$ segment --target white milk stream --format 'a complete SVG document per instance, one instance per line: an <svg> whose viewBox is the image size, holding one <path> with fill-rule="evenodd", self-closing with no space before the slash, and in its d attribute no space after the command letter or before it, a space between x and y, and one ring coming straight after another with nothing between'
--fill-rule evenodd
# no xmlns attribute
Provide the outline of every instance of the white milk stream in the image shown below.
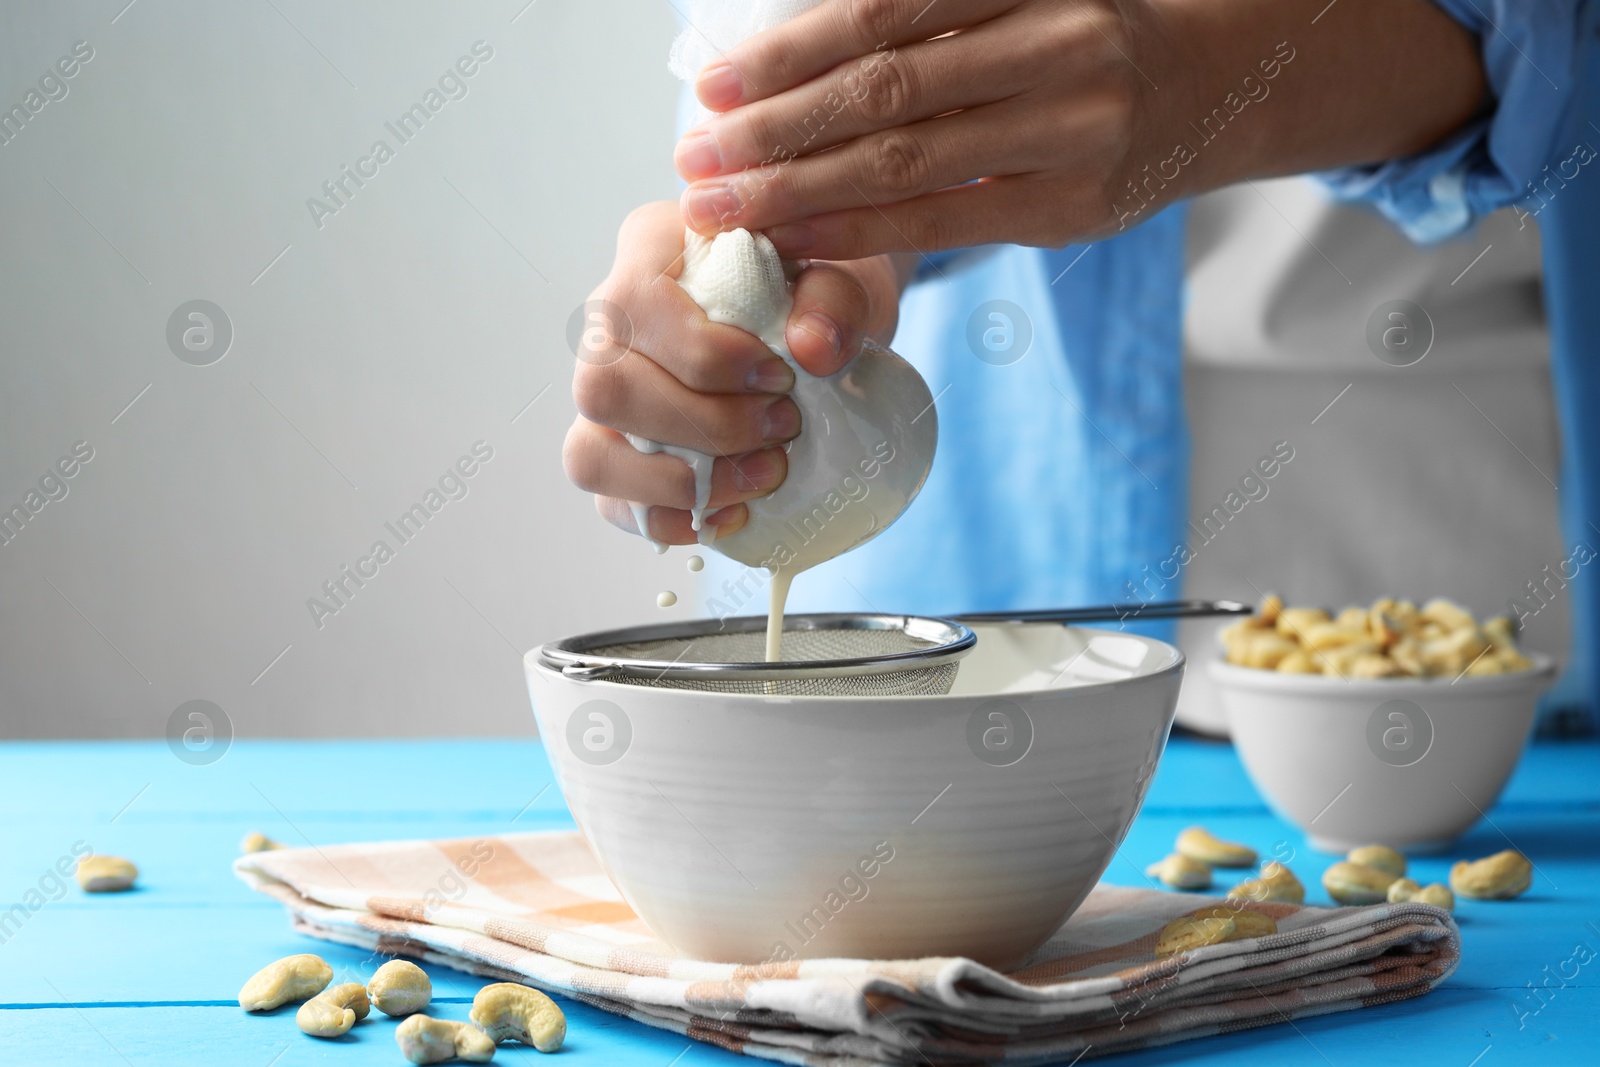
<svg viewBox="0 0 1600 1067"><path fill-rule="evenodd" d="M739 327L759 337L795 371L796 383L790 395L802 413L802 432L788 447L787 479L771 494L748 502L749 520L739 531L713 541L714 529L704 523L713 457L690 448L662 444L629 434L627 439L642 453L664 452L685 461L694 472L696 497L692 515L699 542L749 566L765 568L772 577L766 648L768 660L779 660L784 602L795 575L866 542L894 521L919 491L932 464L937 438L937 418L929 388L915 369L895 353L870 341L846 368L828 377L815 377L796 364L783 337L792 305L791 280L795 267L782 262L768 238L739 229L709 239L688 232L680 284L713 321ZM647 508L632 505L638 531L648 538Z"/></svg>

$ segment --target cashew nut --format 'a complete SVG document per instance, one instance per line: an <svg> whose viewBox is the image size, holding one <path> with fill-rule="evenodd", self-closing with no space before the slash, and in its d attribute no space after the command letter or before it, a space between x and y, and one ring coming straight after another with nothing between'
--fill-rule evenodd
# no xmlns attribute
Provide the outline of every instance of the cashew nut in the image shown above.
<svg viewBox="0 0 1600 1067"><path fill-rule="evenodd" d="M1190 916L1177 919L1163 927L1153 951L1158 956L1169 956L1206 946L1240 939L1235 923L1229 918L1199 918Z"/></svg>
<svg viewBox="0 0 1600 1067"><path fill-rule="evenodd" d="M1263 865L1259 876L1242 882L1230 889L1226 895L1230 899L1241 899L1263 902L1268 901L1294 903L1304 903L1305 889L1296 876L1285 866L1275 861L1270 861Z"/></svg>
<svg viewBox="0 0 1600 1067"><path fill-rule="evenodd" d="M239 845L239 851L243 854L282 849L286 847L258 831L251 831L242 838Z"/></svg>
<svg viewBox="0 0 1600 1067"><path fill-rule="evenodd" d="M546 1053L554 1052L562 1046L566 1031L566 1020L560 1008L548 997L539 991L518 983L497 983L481 988L475 996L468 1018L494 1041L515 1040Z"/></svg>
<svg viewBox="0 0 1600 1067"><path fill-rule="evenodd" d="M1319 624L1331 622L1331 617L1326 610L1318 608L1284 608L1279 613L1276 624L1276 629L1278 633L1291 637L1302 635Z"/></svg>
<svg viewBox="0 0 1600 1067"><path fill-rule="evenodd" d="M1220 634L1227 662L1281 673L1330 675L1348 680L1399 677L1480 677L1530 670L1534 664L1516 649L1513 624L1503 616L1488 620L1480 627L1465 609L1444 600L1434 600L1419 612L1414 603L1381 597L1368 609L1347 606L1334 618L1320 608L1284 608L1276 598L1268 598L1255 615L1225 628Z"/></svg>
<svg viewBox="0 0 1600 1067"><path fill-rule="evenodd" d="M1531 883L1532 867L1530 861L1519 852L1507 850L1474 862L1460 861L1453 866L1450 873L1450 888L1459 896L1473 899L1494 900L1512 899L1528 889Z"/></svg>
<svg viewBox="0 0 1600 1067"><path fill-rule="evenodd" d="M396 959L387 962L377 969L367 985L367 993L373 1006L387 1015L397 1017L413 1014L427 1007L431 999L431 980L422 969L410 961Z"/></svg>
<svg viewBox="0 0 1600 1067"><path fill-rule="evenodd" d="M333 986L305 1002L297 1012L296 1021L300 1029L309 1035L319 1037L338 1037L348 1032L356 1022L366 1018L370 1009L366 989L359 983L350 982Z"/></svg>
<svg viewBox="0 0 1600 1067"><path fill-rule="evenodd" d="M1145 872L1148 877L1156 878L1169 887L1188 890L1204 889L1211 885L1212 873L1210 866L1178 853L1174 853L1148 867Z"/></svg>
<svg viewBox="0 0 1600 1067"><path fill-rule="evenodd" d="M1450 601L1440 598L1429 601L1419 612L1423 618L1434 620L1448 630L1456 630L1476 626L1475 621L1470 613Z"/></svg>
<svg viewBox="0 0 1600 1067"><path fill-rule="evenodd" d="M1413 879L1401 878L1390 885L1386 898L1392 903L1411 901L1429 904L1453 912L1455 900L1454 895L1444 884L1432 883L1425 887L1420 886Z"/></svg>
<svg viewBox="0 0 1600 1067"><path fill-rule="evenodd" d="M1220 840L1202 827L1191 827L1181 832L1176 839L1176 851L1191 859L1214 867L1235 868L1245 868L1253 866L1257 861L1257 851L1240 844Z"/></svg>
<svg viewBox="0 0 1600 1067"><path fill-rule="evenodd" d="M247 1011L271 1010L291 1001L305 1000L319 993L328 986L333 976L332 968L321 958L312 954L300 954L283 958L260 970L245 983L239 994L240 1007Z"/></svg>
<svg viewBox="0 0 1600 1067"><path fill-rule="evenodd" d="M1342 904L1359 905L1378 903L1386 900L1388 887L1400 877L1390 872L1348 861L1341 861L1332 865L1323 875L1322 883L1332 899Z"/></svg>
<svg viewBox="0 0 1600 1067"><path fill-rule="evenodd" d="M131 862L123 858L110 856L91 855L85 857L79 862L76 872L76 878L83 891L92 893L125 891L131 888L139 873L137 867Z"/></svg>
<svg viewBox="0 0 1600 1067"><path fill-rule="evenodd" d="M1307 653L1297 650L1281 659L1275 669L1279 673L1293 674L1320 674L1320 668Z"/></svg>
<svg viewBox="0 0 1600 1067"><path fill-rule="evenodd" d="M1283 607L1283 602L1277 594L1268 594L1263 598L1255 616L1266 626L1275 626Z"/></svg>
<svg viewBox="0 0 1600 1067"><path fill-rule="evenodd" d="M396 1041L404 1057L413 1064L437 1064L456 1058L472 1062L488 1062L494 1057L495 1043L483 1032L465 1023L451 1020L434 1019L426 1015L414 1014L403 1020L395 1030Z"/></svg>
<svg viewBox="0 0 1600 1067"><path fill-rule="evenodd" d="M1439 883L1431 883L1420 890L1413 898L1418 902L1432 905L1453 912L1455 904L1455 896L1447 886Z"/></svg>
<svg viewBox="0 0 1600 1067"><path fill-rule="evenodd" d="M1386 892L1386 899L1391 903L1399 903L1414 900L1421 887L1417 882L1410 878L1402 877L1391 883Z"/></svg>
<svg viewBox="0 0 1600 1067"><path fill-rule="evenodd" d="M1407 873L1407 861L1403 854L1392 848L1380 845L1370 845L1352 849L1346 856L1350 862L1392 874L1398 879Z"/></svg>
<svg viewBox="0 0 1600 1067"><path fill-rule="evenodd" d="M1157 956L1167 956L1209 945L1264 936L1278 932L1276 922L1268 916L1241 907L1218 905L1172 920L1160 933L1154 951Z"/></svg>

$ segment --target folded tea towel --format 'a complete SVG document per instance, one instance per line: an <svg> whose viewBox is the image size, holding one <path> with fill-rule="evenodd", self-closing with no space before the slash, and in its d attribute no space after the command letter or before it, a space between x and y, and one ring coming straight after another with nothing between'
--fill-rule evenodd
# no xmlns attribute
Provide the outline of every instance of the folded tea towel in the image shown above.
<svg viewBox="0 0 1600 1067"><path fill-rule="evenodd" d="M1174 918L1220 902L1216 898L1100 885L1046 946L1019 969L1004 975L967 959L869 960L837 959L734 965L689 960L654 938L615 890L578 832L562 831L454 840L352 844L249 854L236 861L235 872L254 888L285 903L297 930L318 938L540 987L626 1017L739 1052L785 1063L847 1067L869 1063L1040 1064L1133 1049L1405 999L1426 993L1452 973L1459 959L1459 930L1445 911L1418 903L1330 909L1277 903L1247 905L1276 919L1279 933L1160 959L1152 954L1159 930Z"/></svg>

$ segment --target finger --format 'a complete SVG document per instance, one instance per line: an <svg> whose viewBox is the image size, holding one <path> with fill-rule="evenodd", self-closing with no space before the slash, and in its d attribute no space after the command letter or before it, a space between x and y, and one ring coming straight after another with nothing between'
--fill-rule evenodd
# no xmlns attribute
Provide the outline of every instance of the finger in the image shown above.
<svg viewBox="0 0 1600 1067"><path fill-rule="evenodd" d="M696 506L695 475L683 460L663 453L647 454L637 451L622 435L581 419L575 421L563 445L563 465L569 481L586 492L684 511ZM769 448L742 456L716 459L712 467L708 507L719 508L767 494L781 485L787 471L787 456L781 448Z"/></svg>
<svg viewBox="0 0 1600 1067"><path fill-rule="evenodd" d="M922 254L994 243L1011 243L1051 247L1105 236L1145 218L1122 201L1120 213L1096 184L1074 187L1028 175L989 179L894 204L833 212L767 231L782 255L791 256L815 255L831 259L852 259L898 251Z"/></svg>
<svg viewBox="0 0 1600 1067"><path fill-rule="evenodd" d="M684 232L682 217L675 203L662 202L632 212L619 232L617 262L611 275L593 292L584 309L584 328L578 337L575 352L582 364L599 368L621 359L629 348L645 354L688 388L702 393L787 392L793 383L793 371L759 339L736 327L711 322L675 279L681 273Z"/></svg>
<svg viewBox="0 0 1600 1067"><path fill-rule="evenodd" d="M788 441L800 433L800 412L789 397L751 394L708 395L690 389L652 359L631 349L605 365L580 363L574 376L573 394L579 412L590 421L623 433L631 433L659 442L695 449L713 455L738 455Z"/></svg>
<svg viewBox="0 0 1600 1067"><path fill-rule="evenodd" d="M847 61L880 48L927 40L955 30L979 24L1016 5L1017 0L965 0L961 2L931 3L927 0L833 0L740 44L701 72L694 86L703 105L717 112L777 94Z"/></svg>
<svg viewBox="0 0 1600 1067"><path fill-rule="evenodd" d="M1093 165L1098 145L1089 139L1100 118L1092 104L1070 122L1049 124L1020 100L1003 102L867 135L831 151L792 160L784 166L692 183L683 193L684 214L697 228L740 226L757 230L823 213L872 204L895 203L983 177L1027 173L1056 164L1060 133L1083 135L1084 168Z"/></svg>
<svg viewBox="0 0 1600 1067"><path fill-rule="evenodd" d="M960 35L897 49L891 61L871 57L851 59L823 75L785 92L714 118L684 135L675 148L675 165L687 182L758 166L769 167L840 144L861 135L1008 98L1036 83L1046 63L1054 70L1063 57L1018 50L995 22Z"/></svg>
<svg viewBox="0 0 1600 1067"><path fill-rule="evenodd" d="M817 376L831 375L843 367L859 352L863 336L868 332L873 309L866 289L856 277L841 268L826 264L813 264L796 277L793 306L787 324L785 338L792 354L805 370Z"/></svg>
<svg viewBox="0 0 1600 1067"><path fill-rule="evenodd" d="M693 529L691 515L688 511L659 507L650 507L647 512L648 531L639 531L630 502L621 499L596 496L596 509L604 519L620 529L634 533L642 533L659 543L675 545L695 544L700 541L699 533ZM748 520L748 508L743 504L735 504L706 516L705 523L714 533L713 539L719 539L742 528Z"/></svg>

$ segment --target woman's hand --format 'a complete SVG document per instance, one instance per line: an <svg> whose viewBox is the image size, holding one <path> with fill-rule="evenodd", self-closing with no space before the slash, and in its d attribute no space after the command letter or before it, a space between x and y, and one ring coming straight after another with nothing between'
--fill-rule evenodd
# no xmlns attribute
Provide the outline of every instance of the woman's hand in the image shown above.
<svg viewBox="0 0 1600 1067"><path fill-rule="evenodd" d="M784 445L801 431L800 412L787 394L795 373L759 339L733 326L713 323L677 284L684 246L683 221L676 203L662 201L635 210L621 226L613 270L589 298L601 309L588 318L572 387L580 415L567 435L562 460L572 483L596 495L597 510L618 527L635 531L629 500L650 505L648 535L663 543L695 543L689 510L694 500L693 478L684 462L666 454L640 454L624 437L625 432L715 455L708 522L723 536L740 528L749 516L743 502L773 491L786 477ZM799 364L811 374L832 374L856 355L864 336L887 341L897 321L899 282L887 256L845 264L813 263L799 274L785 339Z"/></svg>
<svg viewBox="0 0 1600 1067"><path fill-rule="evenodd" d="M1174 199L1245 178L1389 158L1427 147L1471 117L1482 101L1483 79L1475 42L1428 0L1182 0L833 0L740 45L702 71L695 88L705 106L723 113L685 135L676 151L678 170L691 184L681 199L685 218L703 234L737 226L765 229L783 255L847 258L891 251L928 251L995 242L1056 246L1125 229Z"/></svg>

